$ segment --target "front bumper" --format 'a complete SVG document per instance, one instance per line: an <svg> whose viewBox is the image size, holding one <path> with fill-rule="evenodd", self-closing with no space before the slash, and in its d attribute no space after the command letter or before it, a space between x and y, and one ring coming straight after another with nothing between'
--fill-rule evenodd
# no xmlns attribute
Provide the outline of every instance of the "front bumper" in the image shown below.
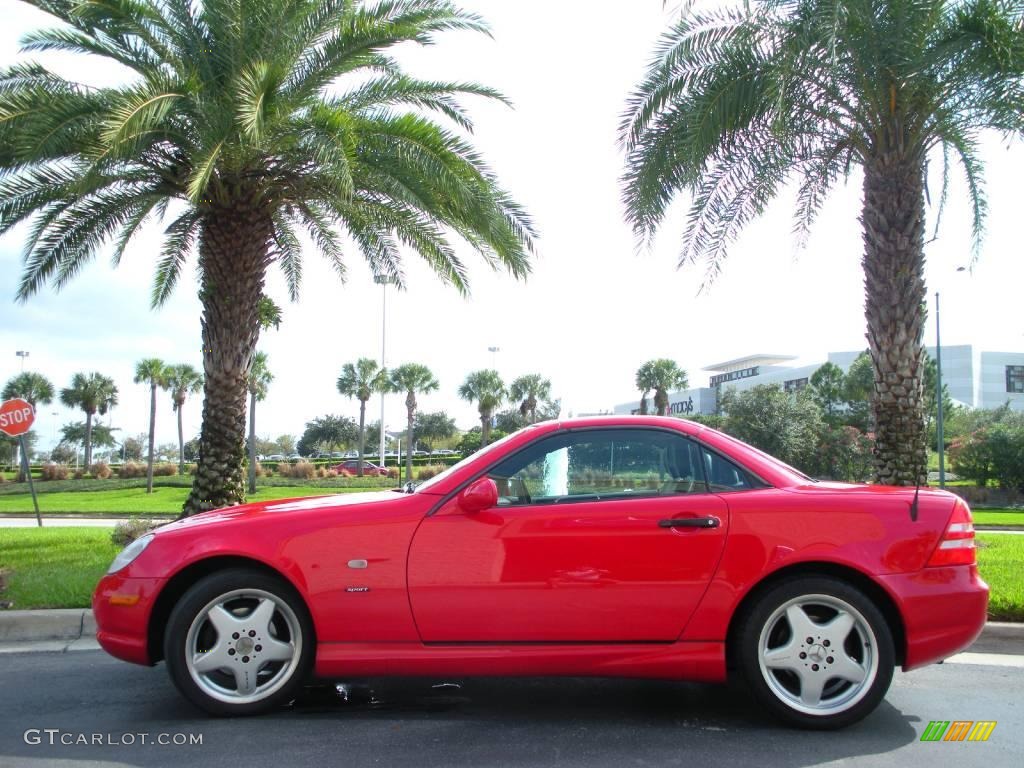
<svg viewBox="0 0 1024 768"><path fill-rule="evenodd" d="M101 647L116 658L142 665L152 665L148 645L148 635L149 621L156 598L165 580L153 578L128 578L113 574L104 576L97 586L92 599L92 607L97 626L97 640Z"/></svg>
<svg viewBox="0 0 1024 768"><path fill-rule="evenodd" d="M898 600L906 631L906 653L902 669L909 670L942 660L970 646L982 631L986 620L989 594L989 587L980 577L976 566L961 565L926 569L910 574L889 575L880 577L890 592Z"/></svg>

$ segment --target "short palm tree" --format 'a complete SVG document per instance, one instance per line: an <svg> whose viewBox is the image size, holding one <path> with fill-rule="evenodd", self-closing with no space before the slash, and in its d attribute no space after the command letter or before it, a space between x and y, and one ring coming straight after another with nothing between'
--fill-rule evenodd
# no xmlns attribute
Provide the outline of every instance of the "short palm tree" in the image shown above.
<svg viewBox="0 0 1024 768"><path fill-rule="evenodd" d="M169 368L161 359L149 358L137 362L134 379L135 384L145 384L149 386L151 396L148 441L147 468L147 480L146 493L153 493L153 475L157 389L168 387Z"/></svg>
<svg viewBox="0 0 1024 768"><path fill-rule="evenodd" d="M669 407L669 401L668 392L688 387L688 377L686 371L682 369L673 361L669 359L656 359L645 362L638 370L636 376L637 387L642 391L641 406L641 414L647 414L646 399L647 395L653 390L655 394L654 403L657 415L662 416L668 415Z"/></svg>
<svg viewBox="0 0 1024 768"><path fill-rule="evenodd" d="M16 398L21 398L27 401L35 408L39 405L47 405L51 403L54 397L54 386L44 375L34 372L23 372L9 379L3 389L0 399L5 400ZM15 463L17 467L17 482L25 482L24 471L21 464L18 460L17 452L20 448L20 441L15 447Z"/></svg>
<svg viewBox="0 0 1024 768"><path fill-rule="evenodd" d="M346 363L336 383L339 393L347 397L356 398L360 403L357 476L363 476L365 447L365 414L367 402L373 394L382 390L386 383L386 373L373 358L360 358L354 363Z"/></svg>
<svg viewBox="0 0 1024 768"><path fill-rule="evenodd" d="M92 432L94 415L104 415L118 403L118 390L113 380L97 372L88 374L80 373L74 374L70 387L62 389L60 393L60 401L65 407L81 409L86 415L86 425L84 439L85 463L86 469L92 464Z"/></svg>
<svg viewBox="0 0 1024 768"><path fill-rule="evenodd" d="M551 395L551 381L538 374L527 374L514 379L509 387L509 398L514 401L520 401L519 409L522 416L528 417L531 424L537 423L537 407L540 402L550 401Z"/></svg>
<svg viewBox="0 0 1024 768"><path fill-rule="evenodd" d="M481 447L485 447L489 442L493 412L505 401L506 393L505 387L498 371L491 369L483 369L468 374L464 382L459 388L458 393L461 398L471 403L476 403L480 417L481 425Z"/></svg>
<svg viewBox="0 0 1024 768"><path fill-rule="evenodd" d="M179 475L184 475L183 406L189 394L196 394L202 391L203 385L203 376L196 369L187 364L178 364L169 367L167 371L167 388L171 393L173 408L177 415L177 421L179 452Z"/></svg>
<svg viewBox="0 0 1024 768"><path fill-rule="evenodd" d="M254 355L248 376L247 387L249 394L249 427L248 450L248 489L250 493L255 493L256 489L256 403L265 399L270 383L275 379L268 366L268 355L258 350Z"/></svg>
<svg viewBox="0 0 1024 768"><path fill-rule="evenodd" d="M767 0L685 13L661 39L646 76L632 96L621 132L628 154L624 186L628 217L639 237L650 237L661 223L673 198L682 191L693 193L680 264L704 257L713 278L732 238L793 180L797 184L796 229L805 234L831 188L858 167L863 173L862 213L867 331L876 384L872 406L877 437L876 479L893 484L914 484L925 480L926 458L922 403L926 168L936 152L944 176L940 212L952 163L958 162L966 177L975 237L981 236L984 214L978 130L1020 131L1024 122L1024 36L1021 4L1015 0Z"/></svg>
<svg viewBox="0 0 1024 768"><path fill-rule="evenodd" d="M413 477L413 451L416 445L414 431L414 425L416 410L418 405L416 395L429 393L438 390L439 383L429 368L421 364L409 363L397 367L389 371L387 386L389 390L398 393L406 392L407 424L406 478L411 481Z"/></svg>
<svg viewBox="0 0 1024 768"><path fill-rule="evenodd" d="M0 70L0 233L32 218L18 297L24 301L48 282L59 289L68 283L106 240L114 240L113 261L119 262L133 236L147 223L169 214L152 294L154 306L167 300L192 252L197 252L202 314L204 402L197 471L185 514L241 502L244 496L242 471L247 379L258 337L260 299L269 267L281 267L294 300L300 288L302 233L344 276L340 228L376 272L403 282L401 247L421 255L442 280L466 292L466 267L450 241L456 236L482 255L487 264L525 278L534 237L530 219L502 188L463 133L472 126L459 98L503 99L496 91L473 83L421 80L407 74L390 52L407 44L430 44L446 30L488 31L484 21L444 0L291 0L176 2L157 0L87 3L29 0L63 24L25 37L25 51L57 50L95 55L117 62L132 75L124 86L82 86L29 61Z"/></svg>

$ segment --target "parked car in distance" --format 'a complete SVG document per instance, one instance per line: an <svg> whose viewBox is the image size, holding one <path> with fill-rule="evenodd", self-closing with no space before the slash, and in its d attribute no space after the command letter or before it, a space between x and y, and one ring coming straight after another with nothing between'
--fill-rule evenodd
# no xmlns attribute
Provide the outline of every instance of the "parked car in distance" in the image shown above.
<svg viewBox="0 0 1024 768"><path fill-rule="evenodd" d="M979 578L971 513L965 501L945 490L820 482L721 432L677 418L618 416L546 422L514 432L423 483L404 489L244 504L175 521L141 537L119 553L92 596L99 643L113 656L142 665L165 661L172 681L189 701L215 715L248 715L271 710L290 700L309 677L557 675L638 677L722 683L734 675L745 681L762 710L794 726L821 729L849 726L873 711L885 696L897 665L908 671L943 660L970 645L985 624L989 587Z"/></svg>
<svg viewBox="0 0 1024 768"><path fill-rule="evenodd" d="M329 454L330 458L344 458L345 456L344 452L338 451L334 451Z"/></svg>
<svg viewBox="0 0 1024 768"><path fill-rule="evenodd" d="M282 454L272 454L267 457L267 461L285 461L285 456Z"/></svg>
<svg viewBox="0 0 1024 768"><path fill-rule="evenodd" d="M356 476L358 473L358 460L347 460L330 468L342 476ZM364 476L387 476L387 471L385 468L364 460L363 462Z"/></svg>

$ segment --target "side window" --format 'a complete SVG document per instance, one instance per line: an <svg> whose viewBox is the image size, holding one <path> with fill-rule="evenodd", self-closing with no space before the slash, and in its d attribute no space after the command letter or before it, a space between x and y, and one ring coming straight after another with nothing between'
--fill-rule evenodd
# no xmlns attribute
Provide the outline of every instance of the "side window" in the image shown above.
<svg viewBox="0 0 1024 768"><path fill-rule="evenodd" d="M587 500L700 493L708 492L700 465L700 448L685 437L657 430L620 429L616 430L589 430L559 434L544 439L495 466L488 474L498 486L500 505L542 504Z"/></svg>
<svg viewBox="0 0 1024 768"><path fill-rule="evenodd" d="M718 454L704 449L703 451L706 473L710 491L717 493L753 489L754 487L747 473L734 463Z"/></svg>

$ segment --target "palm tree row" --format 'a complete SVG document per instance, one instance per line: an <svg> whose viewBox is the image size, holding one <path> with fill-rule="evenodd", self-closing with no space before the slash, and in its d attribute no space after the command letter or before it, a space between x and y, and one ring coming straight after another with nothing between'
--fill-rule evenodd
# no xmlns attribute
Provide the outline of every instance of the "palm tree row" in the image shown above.
<svg viewBox="0 0 1024 768"><path fill-rule="evenodd" d="M551 381L538 374L529 374L518 377L507 388L498 372L493 369L483 369L469 373L458 391L459 396L466 401L477 405L481 424L481 447L488 445L495 412L507 398L520 401L518 407L521 414L528 417L531 424L536 422L538 402L549 401L551 393Z"/></svg>
<svg viewBox="0 0 1024 768"><path fill-rule="evenodd" d="M641 391L640 408L640 414L645 416L648 412L647 398L651 391L655 392L654 403L657 415L662 416L668 415L669 403L668 393L673 390L685 389L689 385L687 373L673 361L669 359L662 358L648 361L641 365L635 375L636 387Z"/></svg>
<svg viewBox="0 0 1024 768"><path fill-rule="evenodd" d="M157 389L164 389L170 391L174 410L177 414L179 453L179 474L184 474L184 442L182 412L187 395L202 391L203 377L192 366L185 364L169 365L156 358L148 358L138 361L133 382L145 384L150 387L150 412L148 436L147 469L147 493L152 493L153 483L154 449L157 400Z"/></svg>

